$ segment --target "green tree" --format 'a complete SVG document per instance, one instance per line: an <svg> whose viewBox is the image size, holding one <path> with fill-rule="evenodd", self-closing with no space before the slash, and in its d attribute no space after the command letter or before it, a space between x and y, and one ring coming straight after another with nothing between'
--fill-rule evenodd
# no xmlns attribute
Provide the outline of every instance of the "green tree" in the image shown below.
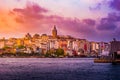
<svg viewBox="0 0 120 80"><path fill-rule="evenodd" d="M3 50L10 49L10 47L9 46L5 46L4 45Z"/></svg>
<svg viewBox="0 0 120 80"><path fill-rule="evenodd" d="M55 53L56 56L57 54L58 58L60 56L64 56L64 50L60 48L58 48Z"/></svg>
<svg viewBox="0 0 120 80"><path fill-rule="evenodd" d="M52 53L50 50L48 50L45 55L45 57L50 57Z"/></svg>
<svg viewBox="0 0 120 80"><path fill-rule="evenodd" d="M16 46L20 49L22 49L26 47L22 45L18 45L20 46Z"/></svg>

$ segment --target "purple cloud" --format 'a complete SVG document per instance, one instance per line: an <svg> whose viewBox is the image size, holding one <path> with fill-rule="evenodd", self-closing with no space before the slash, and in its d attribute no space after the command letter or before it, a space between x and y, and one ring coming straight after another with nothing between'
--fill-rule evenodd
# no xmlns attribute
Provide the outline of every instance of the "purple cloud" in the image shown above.
<svg viewBox="0 0 120 80"><path fill-rule="evenodd" d="M109 31L114 31L117 27L118 26L114 23L120 20L119 18L120 17L115 14L117 13L110 13L109 12L108 17L104 18L101 18L100 23L97 27L98 30Z"/></svg>
<svg viewBox="0 0 120 80"><path fill-rule="evenodd" d="M96 29L103 31L101 30L106 31L112 31L116 29L117 27L114 23L104 22L106 23L102 23L96 27L98 28Z"/></svg>
<svg viewBox="0 0 120 80"><path fill-rule="evenodd" d="M89 25L95 25L96 21L95 23L95 20L89 19L83 19L83 22Z"/></svg>
<svg viewBox="0 0 120 80"><path fill-rule="evenodd" d="M48 12L48 10L44 8L43 8L40 6L34 3L28 3L24 9L17 8L13 9L13 11L23 15L25 16L36 17L34 18L41 17L41 15L40 14Z"/></svg>
<svg viewBox="0 0 120 80"><path fill-rule="evenodd" d="M117 22L120 21L120 14L114 13L109 13L108 16L108 20L113 22Z"/></svg>
<svg viewBox="0 0 120 80"><path fill-rule="evenodd" d="M111 0L110 5L110 7L120 11L120 0Z"/></svg>
<svg viewBox="0 0 120 80"><path fill-rule="evenodd" d="M20 31L23 32L41 33L45 33L49 34L51 33L47 30L51 30L51 29L53 25L57 25L58 31L60 35L70 35L81 38L85 38L91 40L99 40L103 41L103 37L105 41L108 40L112 39L113 37L117 37L117 35L113 35L114 31L115 33L117 28L118 29L117 25L114 23L120 20L119 15L115 13L110 13L106 18L102 18L99 23L101 24L95 24L98 22L92 19L85 19L81 20L76 18L76 19L69 18L58 15L47 15L45 14L49 14L49 10L46 9L34 3L28 3L25 8L17 8L13 9L13 11L9 12L13 15L18 15L15 17L15 21L20 24L21 24L22 27ZM119 32L118 30L117 32Z"/></svg>
<svg viewBox="0 0 120 80"><path fill-rule="evenodd" d="M23 9L19 8L17 8L13 9L12 14L14 14L18 16L15 19L16 22L21 24L26 27L25 28L24 30L30 31L32 30L34 32L45 32L46 28L47 29L53 28L52 27L54 24L57 25L60 30L59 32L63 32L59 34L65 35L66 33L69 34L73 35L74 36L84 38L84 37L86 38L91 36L95 33L96 33L94 29L93 30L93 26L95 26L95 20L89 19L79 20L81 19L75 19L67 18L57 15L50 15L48 16L44 14L49 13L49 10L45 9L41 7L36 4L30 5L32 4L28 5ZM82 35L79 35L80 34Z"/></svg>
<svg viewBox="0 0 120 80"><path fill-rule="evenodd" d="M89 9L92 11L96 10L100 10L102 5L102 3L98 3L94 6L90 6Z"/></svg>

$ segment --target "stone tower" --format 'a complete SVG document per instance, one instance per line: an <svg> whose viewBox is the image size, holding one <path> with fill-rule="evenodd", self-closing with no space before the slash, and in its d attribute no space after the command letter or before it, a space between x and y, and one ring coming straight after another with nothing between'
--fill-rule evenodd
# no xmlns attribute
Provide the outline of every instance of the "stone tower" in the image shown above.
<svg viewBox="0 0 120 80"><path fill-rule="evenodd" d="M53 38L57 38L57 30L55 24L54 27L52 31L52 34Z"/></svg>

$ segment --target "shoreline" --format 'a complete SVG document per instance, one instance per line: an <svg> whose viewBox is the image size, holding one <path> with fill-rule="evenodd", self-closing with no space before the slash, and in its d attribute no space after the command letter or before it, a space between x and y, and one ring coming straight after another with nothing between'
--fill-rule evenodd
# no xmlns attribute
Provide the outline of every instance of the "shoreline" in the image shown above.
<svg viewBox="0 0 120 80"><path fill-rule="evenodd" d="M98 58L96 57L45 57L33 56L29 57L31 56L27 57L19 57L21 56L16 57L12 57L4 56L5 57L0 57L1 58Z"/></svg>

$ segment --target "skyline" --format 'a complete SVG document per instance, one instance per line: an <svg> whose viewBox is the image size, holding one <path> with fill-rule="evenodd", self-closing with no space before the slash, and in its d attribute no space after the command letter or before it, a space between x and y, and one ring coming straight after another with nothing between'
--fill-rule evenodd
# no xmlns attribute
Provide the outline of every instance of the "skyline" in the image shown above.
<svg viewBox="0 0 120 80"><path fill-rule="evenodd" d="M0 28L1 26L0 33L0 38L5 37L23 37L24 34L29 33L33 34L37 33L42 34L51 34L51 30L54 25L58 26L57 27L58 33L60 35L64 35L68 34L74 37L78 38L82 38L94 41L110 41L114 38L117 38L115 39L120 40L120 8L119 3L120 5L120 0L72 0L68 1L60 0L34 0L11 0L13 1L7 0L1 0L0 3Z"/></svg>

